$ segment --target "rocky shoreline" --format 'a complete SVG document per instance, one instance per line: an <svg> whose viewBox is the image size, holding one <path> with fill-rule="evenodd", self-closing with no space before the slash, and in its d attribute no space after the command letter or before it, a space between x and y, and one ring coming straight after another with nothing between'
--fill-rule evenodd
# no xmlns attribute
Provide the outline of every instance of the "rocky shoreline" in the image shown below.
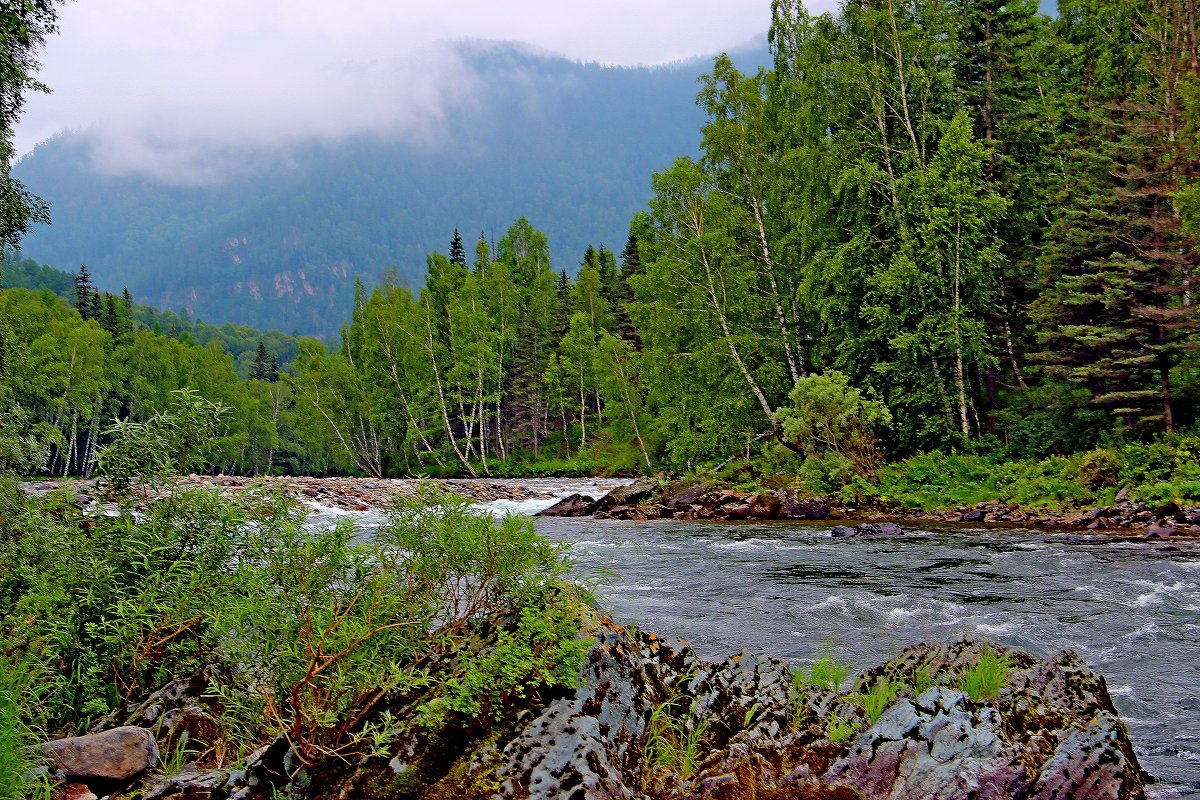
<svg viewBox="0 0 1200 800"><path fill-rule="evenodd" d="M556 495L541 481L490 479L377 479L373 478L265 476L256 477L189 475L173 478L159 491L146 493L146 499L150 500L170 489L212 489L230 495L248 491L278 493L300 502L314 510L329 509L360 512L385 510L398 498L415 496L425 487L435 486L479 503L506 501L552 500ZM24 481L19 488L35 497L61 488L69 491L77 504L105 503L108 499L102 479ZM597 494L606 492L620 485L621 481L599 480L595 482Z"/></svg>
<svg viewBox="0 0 1200 800"><path fill-rule="evenodd" d="M1183 536L1200 536L1200 507L1181 507L1173 503L1154 507L1119 495L1117 505L1057 512L1025 509L1016 504L994 501L933 511L899 508L847 507L828 497L808 497L789 489L773 489L751 492L667 483L655 478L642 478L599 498L573 494L540 513L544 516L593 516L600 519L650 520L655 519L739 521L766 520L828 520L873 523L931 522L1104 532L1162 539Z"/></svg>
<svg viewBox="0 0 1200 800"><path fill-rule="evenodd" d="M637 520L665 519L731 521L786 520L961 524L1056 530L1090 531L1162 539L1200 535L1200 508L1169 503L1155 507L1120 495L1115 505L1057 511L1030 509L998 500L931 511L895 507L845 506L833 498L806 495L790 489L742 491L679 483L648 476L631 481L598 478L587 491L560 499L553 480L488 478L427 480L332 477L255 477L190 475L172 479L173 488L207 488L230 494L253 490L280 493L318 511L368 512L386 510L398 497L415 497L423 487L435 486L478 503L545 501L549 507L537 513L542 516L593 517L600 519ZM29 480L20 485L27 494L42 495L56 489L67 489L78 505L103 504L107 499L102 480Z"/></svg>
<svg viewBox="0 0 1200 800"><path fill-rule="evenodd" d="M1022 798L1026 800L1140 800L1150 779L1142 770L1102 677L1069 650L1041 660L1022 652L969 641L915 645L861 675L847 688L796 677L787 662L742 651L720 662L704 662L684 641L668 641L596 616L586 632L593 642L574 688L517 696L489 723L453 715L434 725L422 717L423 691L393 692L371 714L389 726L385 749L300 763L282 736L233 769L190 762L173 774L158 773L155 759L188 729L200 734L211 721L206 685L220 675L202 674L171 683L139 705L113 714L89 736L53 742L46 749L61 785L69 785L75 799L105 794L154 800L256 800L282 796L310 800L341 798L577 798L587 800L619 798L814 799ZM471 652L486 653L503 641L504 621L484 625L469 645L442 655L427 667L435 684L462 679ZM982 693L970 689L968 677L985 659L1000 656L1008 667L1000 688ZM887 701L872 704L870 697L881 686L891 687Z"/></svg>

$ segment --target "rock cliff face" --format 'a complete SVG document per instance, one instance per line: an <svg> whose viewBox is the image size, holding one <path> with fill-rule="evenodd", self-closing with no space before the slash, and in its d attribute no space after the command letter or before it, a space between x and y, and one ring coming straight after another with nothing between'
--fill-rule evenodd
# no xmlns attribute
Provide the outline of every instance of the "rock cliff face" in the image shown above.
<svg viewBox="0 0 1200 800"><path fill-rule="evenodd" d="M282 739L258 752L242 770L187 770L169 779L150 778L137 787L146 800L168 798L217 800L267 798L284 788L292 798L328 798L631 798L982 798L1131 800L1144 797L1144 776L1101 677L1069 651L1046 660L992 646L1009 663L1008 679L993 700L977 699L960 689L963 674L980 662L985 646L971 642L914 646L860 676L849 693L796 683L786 662L742 652L720 662L704 662L683 642L666 642L651 633L627 630L603 618L594 625L594 643L582 668L578 688L511 699L494 719L470 721L451 714L431 721L421 710L429 696L416 692L394 696L377 711L392 722L391 736L374 752L302 766ZM870 720L862 696L882 680L908 684ZM461 658L450 652L428 666L439 681L462 674Z"/></svg>

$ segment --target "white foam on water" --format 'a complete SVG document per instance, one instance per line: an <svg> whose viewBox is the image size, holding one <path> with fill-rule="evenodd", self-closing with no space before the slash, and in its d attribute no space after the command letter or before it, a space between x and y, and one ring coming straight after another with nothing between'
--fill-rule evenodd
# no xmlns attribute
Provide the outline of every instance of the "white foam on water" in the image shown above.
<svg viewBox="0 0 1200 800"><path fill-rule="evenodd" d="M1136 606L1144 608L1161 605L1169 596L1185 592L1194 591L1199 587L1195 583L1179 581L1170 584L1139 580L1138 585L1150 587L1150 591L1139 595L1134 602Z"/></svg>
<svg viewBox="0 0 1200 800"><path fill-rule="evenodd" d="M985 636L1001 636L1010 634L1016 631L1018 628L1017 622L1012 621L995 624L987 623L978 623L975 627L976 632Z"/></svg>
<svg viewBox="0 0 1200 800"><path fill-rule="evenodd" d="M662 591L665 587L653 584L622 584L617 587L622 591L635 592L639 592Z"/></svg>
<svg viewBox="0 0 1200 800"><path fill-rule="evenodd" d="M808 611L818 611L830 609L835 609L843 612L846 616L850 616L850 607L848 602L840 595L834 594L820 602L807 608Z"/></svg>
<svg viewBox="0 0 1200 800"><path fill-rule="evenodd" d="M769 547L773 547L773 543L760 539L750 538L742 540L724 540L716 541L711 544L712 548L721 550L740 551L752 551L761 550Z"/></svg>

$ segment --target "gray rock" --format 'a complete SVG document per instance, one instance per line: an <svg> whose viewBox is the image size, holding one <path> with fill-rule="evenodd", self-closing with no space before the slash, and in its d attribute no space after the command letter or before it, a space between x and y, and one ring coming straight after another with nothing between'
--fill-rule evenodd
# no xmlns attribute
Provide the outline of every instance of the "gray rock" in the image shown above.
<svg viewBox="0 0 1200 800"><path fill-rule="evenodd" d="M1115 716L1107 712L1100 712L1084 730L1069 730L1053 754L1044 764L1029 800L1058 800L1062 798L1086 798L1090 800L1119 800L1140 795L1144 790L1143 774L1134 757L1122 724Z"/></svg>
<svg viewBox="0 0 1200 800"><path fill-rule="evenodd" d="M597 505L596 500L592 497L580 494L573 494L564 498L548 508L540 512L537 516L554 517L565 517L588 516L593 514Z"/></svg>
<svg viewBox="0 0 1200 800"><path fill-rule="evenodd" d="M775 493L779 496L780 503L776 513L778 519L810 520L827 519L832 511L827 499L823 497L814 497L810 498L798 497L793 491L786 490Z"/></svg>
<svg viewBox="0 0 1200 800"><path fill-rule="evenodd" d="M66 777L84 780L95 779L118 782L130 780L153 765L159 757L159 749L151 732L143 728L125 726L97 733L51 741L44 746L46 755Z"/></svg>
<svg viewBox="0 0 1200 800"><path fill-rule="evenodd" d="M871 728L858 736L849 751L830 766L823 779L829 784L851 787L872 800L894 800L923 798L934 800L971 797L1000 799L1016 796L1028 780L1021 762L1005 751L1001 738L1002 724L998 711L993 707L972 708L963 692L934 686L914 701L904 699L885 712Z"/></svg>
<svg viewBox="0 0 1200 800"><path fill-rule="evenodd" d="M831 532L833 537L899 537L904 535L904 531L898 524L889 522L881 523L863 523L852 527L844 525L836 525Z"/></svg>
<svg viewBox="0 0 1200 800"><path fill-rule="evenodd" d="M603 507L609 507L621 505L635 505L654 496L660 490L660 481L654 477L639 477L629 485L616 488L599 501Z"/></svg>

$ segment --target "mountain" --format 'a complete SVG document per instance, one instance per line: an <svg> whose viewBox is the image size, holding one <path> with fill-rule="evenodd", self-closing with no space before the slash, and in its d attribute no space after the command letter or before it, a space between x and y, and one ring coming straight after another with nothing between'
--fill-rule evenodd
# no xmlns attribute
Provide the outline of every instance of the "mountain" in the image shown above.
<svg viewBox="0 0 1200 800"><path fill-rule="evenodd" d="M211 157L227 176L219 184L177 185L141 173L109 174L95 167L92 136L86 131L64 132L41 144L13 168L18 177L52 204L53 225L35 230L24 242L24 255L72 272L86 262L99 288L117 292L125 285L142 301L218 323L233 322L333 338L350 309L356 277L371 285L390 267L412 283L419 282L429 250L446 250L457 225L470 251L480 232L493 241L521 214L549 235L556 269L574 270L589 243L620 250L630 218L650 197L650 174L697 147L702 116L694 103L697 76L708 69L707 58L657 68L617 68L576 62L509 44L464 43L457 47L478 84L473 103L456 106L432 126L435 141L363 135L267 153L214 153ZM751 67L767 59L765 50L738 56Z"/></svg>

